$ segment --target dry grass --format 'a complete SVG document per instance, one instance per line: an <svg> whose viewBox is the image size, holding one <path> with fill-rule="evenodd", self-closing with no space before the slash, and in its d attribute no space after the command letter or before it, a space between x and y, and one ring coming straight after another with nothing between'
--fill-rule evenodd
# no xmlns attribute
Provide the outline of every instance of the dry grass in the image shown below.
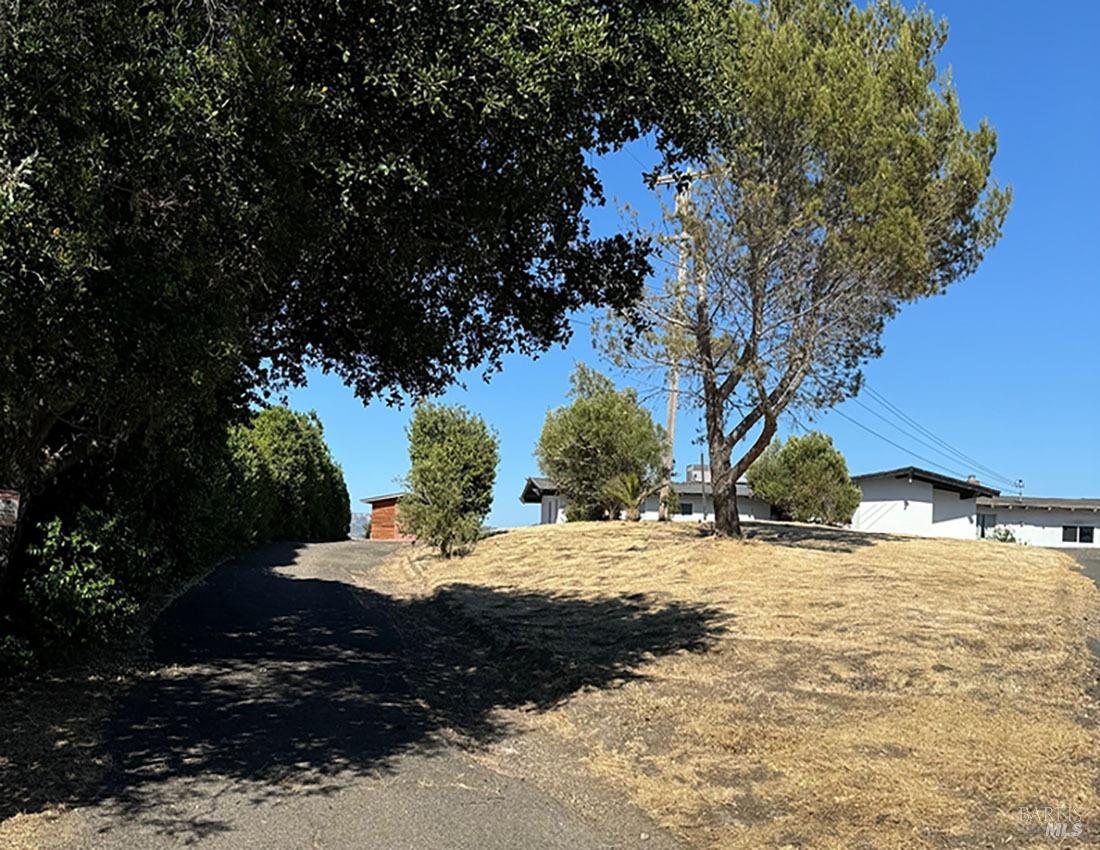
<svg viewBox="0 0 1100 850"><path fill-rule="evenodd" d="M72 671L29 679L10 679L0 683L4 693L0 700L0 849L23 850L61 846L64 829L57 821L67 802L94 792L109 767L109 759L103 749L102 728L115 698L124 686L124 676L97 671Z"/></svg>
<svg viewBox="0 0 1100 850"><path fill-rule="evenodd" d="M460 585L596 600L636 593L655 609L687 604L716 612L719 635L706 650L649 657L621 688L589 687L553 709L529 712L531 723L583 753L586 769L626 793L653 817L697 847L784 848L1051 846L1044 834L1016 832L1018 810L1024 806L1071 806L1084 817L1085 837L1100 841L1100 735L1093 720L1096 670L1085 641L1097 632L1097 591L1062 554L993 543L865 537L762 524L744 544L701 537L694 528L647 523L549 526L513 531L487 539L468 557L443 562L416 548L384 565L383 577L412 595ZM519 617L488 604L464 614L520 643L559 653L606 632L606 624L550 623ZM494 594L466 593L472 606Z"/></svg>

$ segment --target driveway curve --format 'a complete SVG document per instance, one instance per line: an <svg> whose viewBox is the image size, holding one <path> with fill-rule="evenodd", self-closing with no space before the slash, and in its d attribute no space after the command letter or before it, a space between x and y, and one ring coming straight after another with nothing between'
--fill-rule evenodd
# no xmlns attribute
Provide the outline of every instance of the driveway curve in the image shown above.
<svg viewBox="0 0 1100 850"><path fill-rule="evenodd" d="M461 656L432 658L403 642L398 626L404 604L371 587L371 571L396 545L350 540L346 543L269 546L219 569L167 609L153 631L155 665L130 688L109 721L105 746L111 766L102 792L68 810L57 825L58 846L101 849L191 847L269 850L308 848L477 848L570 848L667 847L675 843L624 802L597 820L522 778L500 774L475 758L476 740L500 740L511 733L493 723L493 708L510 701L520 705L528 696L489 686L466 692Z"/></svg>

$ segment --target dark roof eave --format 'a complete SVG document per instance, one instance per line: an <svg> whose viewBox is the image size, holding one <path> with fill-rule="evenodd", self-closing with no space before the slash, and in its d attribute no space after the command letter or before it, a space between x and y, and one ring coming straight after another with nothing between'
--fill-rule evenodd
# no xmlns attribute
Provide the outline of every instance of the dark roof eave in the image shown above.
<svg viewBox="0 0 1100 850"><path fill-rule="evenodd" d="M998 509L1005 508L1010 509L1029 510L1062 511L1100 512L1100 499L1067 499L1036 497L998 496L1000 497L985 497L978 500L979 507Z"/></svg>
<svg viewBox="0 0 1100 850"><path fill-rule="evenodd" d="M891 477L896 479L909 478L931 484L938 489L946 490L958 493L960 497L975 498L982 496L991 497L1000 496L1000 491L982 484L955 478L912 466L852 476L852 481L856 483L866 479Z"/></svg>
<svg viewBox="0 0 1100 850"><path fill-rule="evenodd" d="M399 499L408 494L401 492L397 493L384 494L363 498L360 500L362 503L371 504L392 499Z"/></svg>
<svg viewBox="0 0 1100 850"><path fill-rule="evenodd" d="M521 503L528 504L535 504L539 503L544 495L557 495L557 489L550 480L541 478L527 477L524 488L520 496Z"/></svg>

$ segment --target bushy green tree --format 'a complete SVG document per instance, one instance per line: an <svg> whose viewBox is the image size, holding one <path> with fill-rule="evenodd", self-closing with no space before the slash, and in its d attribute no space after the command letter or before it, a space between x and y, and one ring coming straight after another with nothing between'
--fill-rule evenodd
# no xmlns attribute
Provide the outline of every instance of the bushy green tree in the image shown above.
<svg viewBox="0 0 1100 850"><path fill-rule="evenodd" d="M323 428L315 413L301 414L280 405L263 410L247 425L243 441L237 434L235 460L241 478L251 478L253 488L242 501L242 506L255 512L257 525L254 534L255 538L273 537L285 540L319 541L346 539L350 525L350 504L342 472L332 458L323 436Z"/></svg>
<svg viewBox="0 0 1100 850"><path fill-rule="evenodd" d="M747 481L756 496L775 506L786 516L797 521L842 524L849 522L861 499L861 491L850 479L845 458L834 446L830 437L818 432L811 432L801 437L791 435L785 444L775 440L747 471Z"/></svg>
<svg viewBox="0 0 1100 850"><path fill-rule="evenodd" d="M567 501L566 513L570 520L603 519L627 506L618 495L610 495L616 488L613 482L624 483L624 476L636 478L639 492L648 492L660 481L664 433L646 409L640 405L633 389L617 390L609 378L580 363L572 375L571 403L548 412L535 452L541 471L554 482Z"/></svg>
<svg viewBox="0 0 1100 850"><path fill-rule="evenodd" d="M457 372L515 350L536 352L569 337L568 311L589 303L628 303L648 270L644 240L592 237L584 209L602 201L599 179L584 153L632 139L657 116L656 81L646 69L665 22L681 16L680 4L642 0L607 5L560 0L475 0L463 3L332 3L327 0L225 0L190 3L133 0L7 2L0 14L0 338L0 487L21 491L23 508L14 535L0 528L0 597L16 578L10 569L27 527L48 517L35 503L74 466L113 462L144 439L156 440L188 418L209 415L247 387L260 393L303 380L308 366L333 369L363 397L407 391L421 395L443 388Z"/></svg>
<svg viewBox="0 0 1100 850"><path fill-rule="evenodd" d="M115 464L74 468L64 478L64 487L51 492L38 504L50 517L31 531L23 569L0 626L0 671L87 650L126 636L142 609L222 558L267 540L344 539L351 514L340 468L331 459L317 418L274 407L249 416L246 421L227 429L224 424L179 422L163 441L129 448Z"/></svg>
<svg viewBox="0 0 1100 850"><path fill-rule="evenodd" d="M402 527L416 535L419 540L439 548L442 555L447 557L473 545L480 536L482 525L491 508L499 454L498 438L481 417L471 414L462 407L421 403L416 408L407 432L409 444L410 469L406 482L408 493L401 498L398 509Z"/></svg>
<svg viewBox="0 0 1100 850"><path fill-rule="evenodd" d="M113 467L156 477L144 460L166 455L152 446L163 442L182 454L205 455L205 447L186 442L194 433L218 447L231 419L242 414L251 335L277 280L285 279L299 231L303 150L292 140L300 127L286 66L254 20L231 13L213 22L199 7L161 3L45 0L31 4L6 4L0 15L0 326L0 357L7 365L0 375L0 484L22 492L23 513L14 539L0 540L0 597L19 580L7 567L28 526L48 521L70 472L114 480ZM167 511L153 520L173 522Z"/></svg>

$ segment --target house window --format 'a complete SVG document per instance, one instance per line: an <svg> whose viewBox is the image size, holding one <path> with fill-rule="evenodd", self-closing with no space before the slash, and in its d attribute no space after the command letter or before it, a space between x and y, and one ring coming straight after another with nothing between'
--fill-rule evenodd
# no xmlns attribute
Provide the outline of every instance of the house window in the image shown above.
<svg viewBox="0 0 1100 850"><path fill-rule="evenodd" d="M978 513L977 518L978 536L981 540L987 538L997 523L997 515L994 513Z"/></svg>
<svg viewBox="0 0 1100 850"><path fill-rule="evenodd" d="M1092 544L1094 541L1094 526L1063 526L1062 533L1062 541L1068 543Z"/></svg>
<svg viewBox="0 0 1100 850"><path fill-rule="evenodd" d="M682 515L689 515L693 514L694 510L694 505L690 502L681 502L679 506L679 513Z"/></svg>

